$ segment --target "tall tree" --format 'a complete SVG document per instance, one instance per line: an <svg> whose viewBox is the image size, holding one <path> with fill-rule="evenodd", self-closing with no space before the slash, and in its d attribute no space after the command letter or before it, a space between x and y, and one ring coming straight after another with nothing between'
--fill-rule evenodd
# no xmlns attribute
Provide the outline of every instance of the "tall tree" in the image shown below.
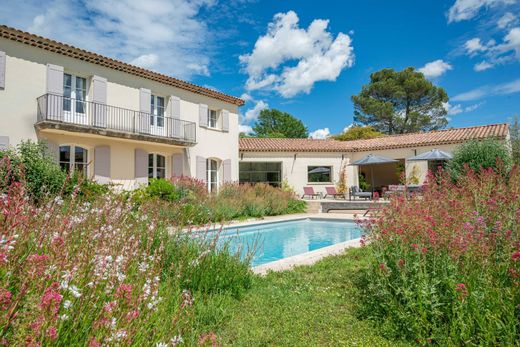
<svg viewBox="0 0 520 347"><path fill-rule="evenodd" d="M375 130L370 126L353 126L348 129L342 133L337 135L332 136L333 139L343 141L347 141L365 139L371 139L385 135Z"/></svg>
<svg viewBox="0 0 520 347"><path fill-rule="evenodd" d="M448 100L447 94L443 88L436 86L411 66L401 71L396 71L392 69L384 69L371 74L369 84L363 86L361 91L358 95L352 96L355 110L354 115L354 122L372 126L375 130L387 134L400 134L421 131L427 131L441 129L447 125L447 111L444 105Z"/></svg>
<svg viewBox="0 0 520 347"><path fill-rule="evenodd" d="M265 109L260 112L258 119L252 128L257 137L287 138L308 138L308 130L302 121L285 112L274 109Z"/></svg>

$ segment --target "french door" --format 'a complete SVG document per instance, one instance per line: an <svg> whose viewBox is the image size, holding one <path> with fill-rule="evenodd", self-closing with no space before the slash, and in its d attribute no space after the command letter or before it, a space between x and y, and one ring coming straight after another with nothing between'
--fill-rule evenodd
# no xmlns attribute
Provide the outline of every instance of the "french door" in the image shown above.
<svg viewBox="0 0 520 347"><path fill-rule="evenodd" d="M165 106L164 98L156 95L151 95L151 115L150 119L151 133L155 135L166 136L165 125L165 120L164 116Z"/></svg>
<svg viewBox="0 0 520 347"><path fill-rule="evenodd" d="M78 124L88 124L86 98L87 89L86 79L75 75L65 73L63 79L63 103L64 121L66 122Z"/></svg>

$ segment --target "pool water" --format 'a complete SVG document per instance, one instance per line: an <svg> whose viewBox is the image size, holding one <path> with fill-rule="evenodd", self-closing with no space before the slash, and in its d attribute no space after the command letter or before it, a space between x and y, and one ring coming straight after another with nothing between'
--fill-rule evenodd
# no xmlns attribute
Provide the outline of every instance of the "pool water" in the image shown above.
<svg viewBox="0 0 520 347"><path fill-rule="evenodd" d="M301 220L278 222L240 227L231 227L223 229L218 241L221 245L228 244L230 249L233 253L240 252L244 256L249 253L254 252L252 260L252 266L256 266L318 249L361 237L363 231L354 221L339 220L301 219Z"/></svg>

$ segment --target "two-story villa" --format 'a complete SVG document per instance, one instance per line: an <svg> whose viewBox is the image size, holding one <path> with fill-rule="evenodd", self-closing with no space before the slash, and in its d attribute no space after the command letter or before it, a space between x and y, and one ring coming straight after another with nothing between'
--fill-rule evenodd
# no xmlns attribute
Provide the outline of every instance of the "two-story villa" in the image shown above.
<svg viewBox="0 0 520 347"><path fill-rule="evenodd" d="M0 146L15 145L24 140L45 141L56 160L67 170L76 170L101 183L112 182L130 190L152 178L179 176L192 176L207 182L209 190L216 189L222 182L238 180L238 107L245 103L241 99L58 42L5 26L0 26Z"/></svg>

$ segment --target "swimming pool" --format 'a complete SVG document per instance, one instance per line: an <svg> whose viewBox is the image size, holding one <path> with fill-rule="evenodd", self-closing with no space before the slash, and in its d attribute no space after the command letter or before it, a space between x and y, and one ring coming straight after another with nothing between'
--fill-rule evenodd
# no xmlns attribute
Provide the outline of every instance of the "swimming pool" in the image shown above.
<svg viewBox="0 0 520 347"><path fill-rule="evenodd" d="M354 239L361 238L362 230L355 222L348 220L341 220L309 219L305 219L259 224L240 227L230 227L223 229L218 240L220 244L228 244L232 252L241 252L243 256L253 250L252 267L293 256Z"/></svg>

